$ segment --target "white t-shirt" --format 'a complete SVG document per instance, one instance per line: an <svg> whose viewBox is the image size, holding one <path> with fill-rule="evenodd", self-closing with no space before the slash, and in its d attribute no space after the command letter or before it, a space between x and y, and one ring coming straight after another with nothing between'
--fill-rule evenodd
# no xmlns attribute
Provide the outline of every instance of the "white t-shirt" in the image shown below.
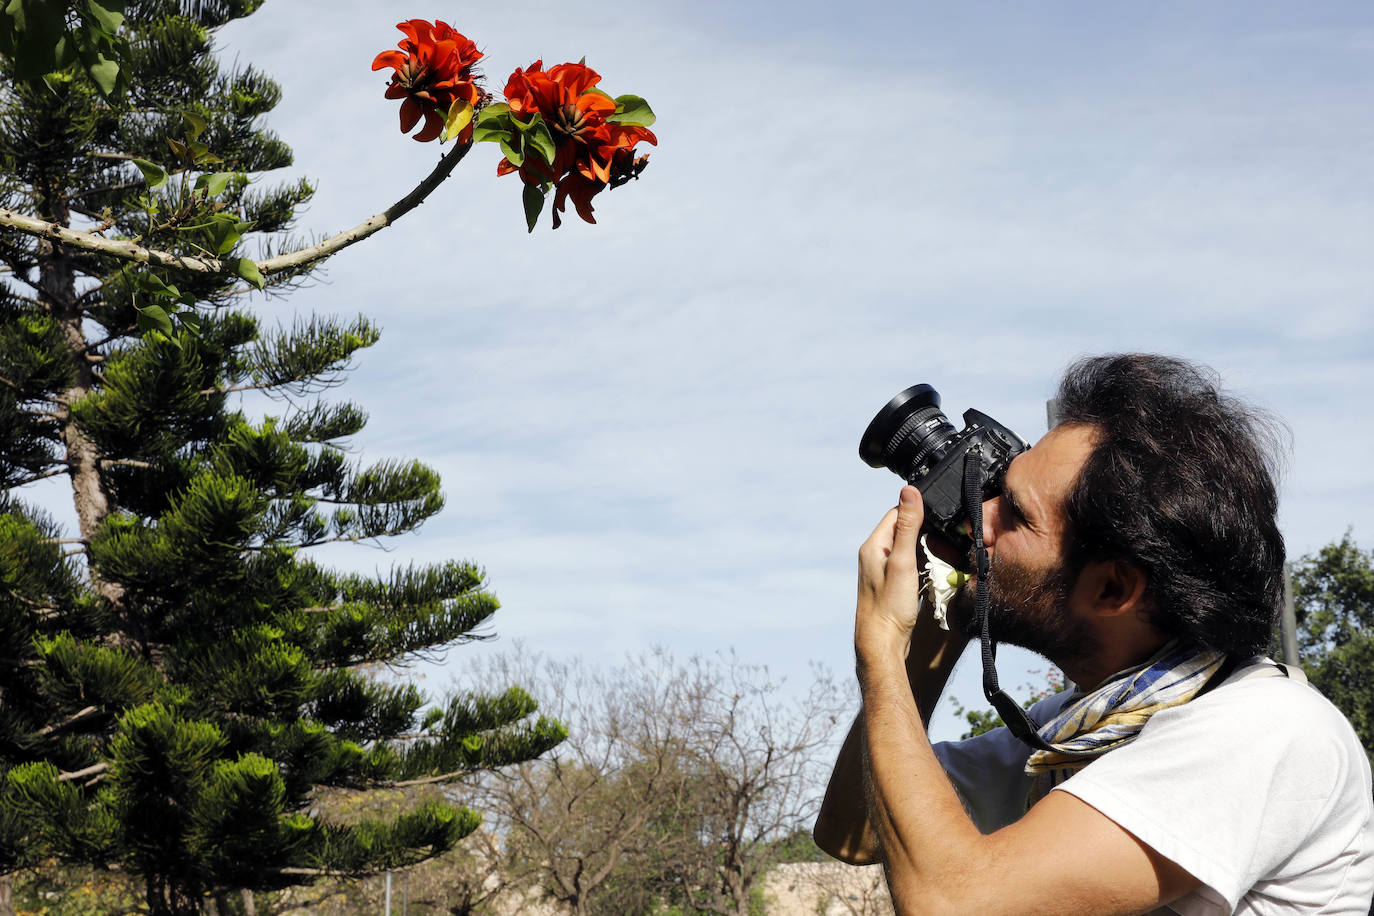
<svg viewBox="0 0 1374 916"><path fill-rule="evenodd" d="M1103 755L1054 789L1075 795L1200 880L1203 886L1159 912L1201 916L1292 914L1367 914L1374 891L1374 798L1368 759L1348 722L1334 706L1306 683L1281 677L1258 677L1228 682L1186 704L1154 714L1134 742ZM986 834L1020 818L1032 780L1022 770L1031 750L1003 728L966 741L936 744L935 750L975 822ZM1044 700L1030 711L1037 725L1053 716L1071 699L1067 692Z"/></svg>

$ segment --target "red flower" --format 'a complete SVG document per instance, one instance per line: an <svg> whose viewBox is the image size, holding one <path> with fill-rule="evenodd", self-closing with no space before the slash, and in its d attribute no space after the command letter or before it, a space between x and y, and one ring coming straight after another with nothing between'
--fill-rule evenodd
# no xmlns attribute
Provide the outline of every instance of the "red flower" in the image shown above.
<svg viewBox="0 0 1374 916"><path fill-rule="evenodd" d="M516 69L504 89L512 118L528 125L538 113L547 125L555 145L555 156L548 164L540 156L527 156L519 168L505 158L498 164L498 176L519 170L524 183L541 187L551 183L557 188L554 203L554 225L557 229L567 200L571 198L579 215L587 222L595 223L591 199L607 187L615 187L637 176L647 164L647 155L636 158L633 153L635 145L642 141L657 145L656 136L645 127L619 124L609 120L617 111L617 102L595 88L601 76L583 64L564 63L542 71L542 61L537 61L527 70Z"/></svg>
<svg viewBox="0 0 1374 916"><path fill-rule="evenodd" d="M609 158L605 161L590 160L585 168L580 166L557 183L553 217L555 229L562 223L560 215L565 209L567 200L571 199L578 214L584 221L595 223L591 199L603 190L617 187L638 176L647 165L648 155L635 157L633 151L634 145L644 139L656 146L656 138L646 127L610 125L611 143L600 148L603 153L609 150Z"/></svg>
<svg viewBox="0 0 1374 916"><path fill-rule="evenodd" d="M404 100L399 112L402 133L409 133L423 116L425 125L414 137L418 141L428 141L440 136L451 107L456 103L466 103L476 108L487 94L476 85L473 67L483 56L474 43L442 21L429 22L422 19L411 19L396 25L408 37L399 43L400 50L382 51L373 61L372 70L391 67L394 71L384 97ZM458 136L461 143L471 138L472 127L470 123Z"/></svg>

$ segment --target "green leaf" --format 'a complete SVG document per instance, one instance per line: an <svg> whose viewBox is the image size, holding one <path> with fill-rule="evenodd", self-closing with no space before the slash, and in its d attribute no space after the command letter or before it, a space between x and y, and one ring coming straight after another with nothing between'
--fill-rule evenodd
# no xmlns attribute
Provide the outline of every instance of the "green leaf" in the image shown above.
<svg viewBox="0 0 1374 916"><path fill-rule="evenodd" d="M138 314L137 321L138 330L143 333L150 331L158 331L170 337L174 332L173 326L170 318L164 309L156 305L149 305L137 309Z"/></svg>
<svg viewBox="0 0 1374 916"><path fill-rule="evenodd" d="M514 165L518 167L522 166L524 162L524 157L521 151L512 146L507 138L503 138L500 142L501 148L504 153L506 158Z"/></svg>
<svg viewBox="0 0 1374 916"><path fill-rule="evenodd" d="M607 99L613 99L607 92L597 87L590 87L583 91L583 95L591 93L599 95Z"/></svg>
<svg viewBox="0 0 1374 916"><path fill-rule="evenodd" d="M244 230L248 227L248 223L241 223L232 214L220 213L211 217L209 222L205 227L205 231L211 243L208 247L217 255L229 254L241 238Z"/></svg>
<svg viewBox="0 0 1374 916"><path fill-rule="evenodd" d="M511 119L512 126L522 134L536 127L545 123L541 113L535 112L530 119L526 121L513 117Z"/></svg>
<svg viewBox="0 0 1374 916"><path fill-rule="evenodd" d="M230 172L217 172L200 175L196 180L194 187L198 190L203 190L208 197L214 197L222 194L229 181L238 173Z"/></svg>
<svg viewBox="0 0 1374 916"><path fill-rule="evenodd" d="M179 298L182 294L176 286L166 283L156 274L143 270L133 273L133 278L136 289L149 295L174 299Z"/></svg>
<svg viewBox="0 0 1374 916"><path fill-rule="evenodd" d="M191 156L196 163L213 163L222 161L219 157L212 152L207 145L197 140L191 140L188 146Z"/></svg>
<svg viewBox="0 0 1374 916"><path fill-rule="evenodd" d="M124 18L122 12L110 8L113 4L99 2L99 0L86 0L86 11L99 29L107 35L113 37L118 31Z"/></svg>
<svg viewBox="0 0 1374 916"><path fill-rule="evenodd" d="M201 325L201 316L191 310L184 312L179 312L177 317L182 327L199 337Z"/></svg>
<svg viewBox="0 0 1374 916"><path fill-rule="evenodd" d="M65 4L27 2L23 0L12 0L4 6L3 15L12 21L6 25L9 31L3 52L14 59L17 77L36 85L40 81L46 82L45 74L59 67L55 52L58 45L63 43L65 27ZM0 28L0 33L6 33L6 28Z"/></svg>
<svg viewBox="0 0 1374 916"><path fill-rule="evenodd" d="M257 265L253 260L246 258L237 258L234 267L235 273L240 277L253 284L257 289L261 290L265 288L265 280Z"/></svg>
<svg viewBox="0 0 1374 916"><path fill-rule="evenodd" d="M168 173L160 166L145 159L135 158L131 161L139 168L150 190L154 190L163 186L168 182Z"/></svg>
<svg viewBox="0 0 1374 916"><path fill-rule="evenodd" d="M525 185L522 196L527 224L527 231L532 233L540 215L545 201L545 193L535 185Z"/></svg>
<svg viewBox="0 0 1374 916"><path fill-rule="evenodd" d="M64 34L54 42L51 63L57 69L64 69L79 60L78 49L70 38Z"/></svg>
<svg viewBox="0 0 1374 916"><path fill-rule="evenodd" d="M0 11L0 15L3 15L11 19L13 23L9 28L15 33L26 32L29 28L28 12L22 0L9 0Z"/></svg>
<svg viewBox="0 0 1374 916"><path fill-rule="evenodd" d="M499 142L507 138L511 132L509 128L501 126L495 127L474 127L473 142Z"/></svg>
<svg viewBox="0 0 1374 916"><path fill-rule="evenodd" d="M527 152L532 148L542 156L546 164L551 166L556 154L556 145L547 124L541 120L535 127L525 134L525 148Z"/></svg>
<svg viewBox="0 0 1374 916"><path fill-rule="evenodd" d="M617 105L616 112L607 118L608 122L616 123L630 126L639 126L648 127L655 123L656 117L649 105L643 98L633 95L624 95L614 98Z"/></svg>
<svg viewBox="0 0 1374 916"><path fill-rule="evenodd" d="M119 84L120 67L118 62L107 58L102 54L96 53L97 62L87 68L87 71L104 96L110 96L114 94Z"/></svg>
<svg viewBox="0 0 1374 916"><path fill-rule="evenodd" d="M509 107L504 104L488 106L480 111L476 116L473 136L474 142L498 142L514 131L513 120L509 112Z"/></svg>
<svg viewBox="0 0 1374 916"><path fill-rule="evenodd" d="M208 129L208 123L206 119L195 113L190 111L181 111L180 114L183 120L187 137L191 140L196 140Z"/></svg>

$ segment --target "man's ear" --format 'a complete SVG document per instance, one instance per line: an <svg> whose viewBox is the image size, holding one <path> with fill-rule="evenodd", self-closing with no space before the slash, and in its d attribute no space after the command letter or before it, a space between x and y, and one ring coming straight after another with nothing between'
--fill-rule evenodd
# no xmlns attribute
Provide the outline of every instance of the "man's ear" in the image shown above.
<svg viewBox="0 0 1374 916"><path fill-rule="evenodd" d="M1079 579L1078 588L1091 613L1101 617L1115 617L1144 611L1147 579L1143 571L1127 561L1116 559L1089 563L1083 569Z"/></svg>

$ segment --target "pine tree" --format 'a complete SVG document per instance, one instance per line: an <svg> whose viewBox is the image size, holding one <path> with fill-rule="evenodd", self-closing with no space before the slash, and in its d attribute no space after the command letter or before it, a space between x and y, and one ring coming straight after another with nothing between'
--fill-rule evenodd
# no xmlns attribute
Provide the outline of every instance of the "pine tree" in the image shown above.
<svg viewBox="0 0 1374 916"><path fill-rule="evenodd" d="M244 293L263 281L245 257L238 277L141 265L5 228L0 235L0 483L0 766L0 874L49 858L122 867L143 877L152 914L199 913L202 899L230 888L269 888L309 882L320 874L365 874L431 858L477 827L478 815L463 807L431 804L392 819L342 827L312 817L311 801L320 786L365 789L444 780L536 756L562 739L562 725L539 716L525 691L464 695L435 708L416 687L371 679L366 666L399 663L464 642L497 607L479 567L458 561L371 577L333 572L312 562L304 548L336 541L368 541L413 530L442 507L438 478L417 461L357 466L340 446L366 422L359 406L320 400L379 333L369 321L317 317L275 329L243 307ZM260 123L279 98L275 83L251 67L223 70L212 55L213 30L256 9L260 0L130 0L120 31L128 50L119 67L128 92L107 96L79 63L35 83L0 56L0 206L62 226L83 227L173 253L234 258L254 243L263 254L288 246L294 211L314 193L304 181L263 189L245 177L290 164L290 150ZM68 476L78 529L68 532L23 501L26 485ZM283 396L281 416L254 419L239 400L245 390ZM273 273L266 285L286 294L309 267Z"/></svg>
<svg viewBox="0 0 1374 916"><path fill-rule="evenodd" d="M1369 674L1374 663L1374 550L1361 549L1348 530L1343 537L1294 562L1293 587L1298 623L1297 636L1301 664L1310 681L1348 717L1368 755L1374 762L1374 688Z"/></svg>

